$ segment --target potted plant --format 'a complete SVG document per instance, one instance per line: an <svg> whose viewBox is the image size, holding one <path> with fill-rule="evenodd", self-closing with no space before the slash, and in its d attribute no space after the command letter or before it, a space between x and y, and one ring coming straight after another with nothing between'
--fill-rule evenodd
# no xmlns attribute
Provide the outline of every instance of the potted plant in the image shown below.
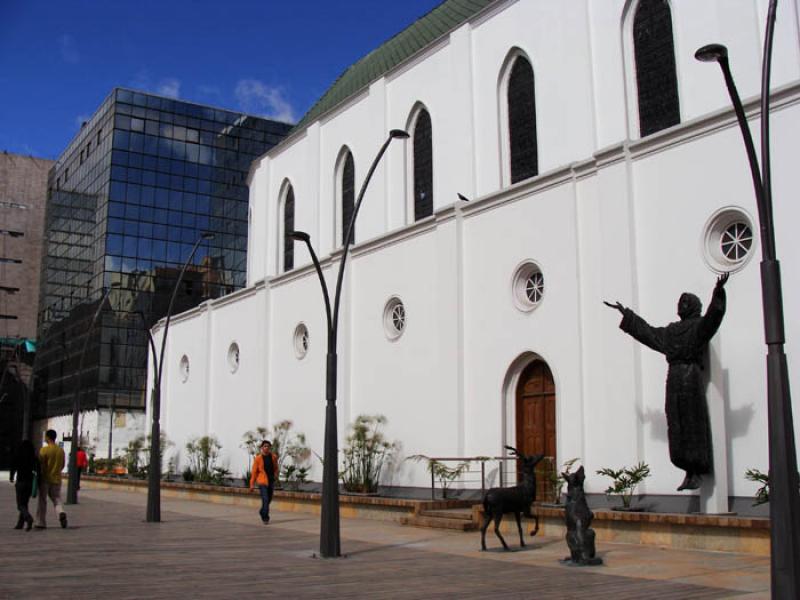
<svg viewBox="0 0 800 600"><path fill-rule="evenodd" d="M745 476L746 479L761 484L761 487L756 491L754 506L758 506L769 502L769 478L768 474L764 473L757 469L751 468L746 471Z"/></svg>
<svg viewBox="0 0 800 600"><path fill-rule="evenodd" d="M637 485L650 475L650 467L642 461L632 467L624 467L618 470L607 468L600 469L595 473L610 477L613 483L604 491L608 495L617 495L621 497L623 505L622 507L612 507L612 510L640 511L644 508L631 508L633 494Z"/></svg>
<svg viewBox="0 0 800 600"><path fill-rule="evenodd" d="M469 468L470 460L463 461L451 467L448 466L436 459L423 455L412 455L406 460L412 460L416 462L423 460L427 460L427 469L437 481L438 480L442 490L442 498L447 500L447 491L450 485L464 473Z"/></svg>
<svg viewBox="0 0 800 600"><path fill-rule="evenodd" d="M93 463L94 471L95 475L104 475L108 474L109 470L110 463L109 459L105 458L95 458Z"/></svg>
<svg viewBox="0 0 800 600"><path fill-rule="evenodd" d="M564 462L561 470L556 469L554 465L547 473L551 485L554 497L553 505L554 504L561 507L561 498L563 487L566 482L564 475L568 475L572 473L572 468L576 462L580 460L578 457L576 457Z"/></svg>
<svg viewBox="0 0 800 600"><path fill-rule="evenodd" d="M221 479L217 469L222 469L216 464L219 457L222 446L214 436L201 436L203 437L190 439L185 446L189 465L186 469L191 471L195 480L205 483L212 483Z"/></svg>
<svg viewBox="0 0 800 600"><path fill-rule="evenodd" d="M284 482L290 489L296 489L299 483L304 483L310 468L308 464L311 455L311 451L307 444L305 433L292 431L293 422L289 420L284 420L273 426L271 437L273 450L278 456L278 488L283 487ZM296 479L302 473L301 480Z"/></svg>
<svg viewBox="0 0 800 600"><path fill-rule="evenodd" d="M268 430L266 427L260 426L253 430L249 430L244 433L242 437L242 441L239 447L246 451L248 456L246 468L243 472L242 478L245 487L248 487L251 474L251 467L255 458L259 453L260 445L263 440L267 438Z"/></svg>
<svg viewBox="0 0 800 600"><path fill-rule="evenodd" d="M380 429L387 421L386 417L381 415L370 416L366 415L359 415L351 426L352 431L346 439L343 451L344 463L340 477L347 492L365 494L377 494L379 482L382 470L385 465L392 461L397 448L396 443L391 443L386 440Z"/></svg>

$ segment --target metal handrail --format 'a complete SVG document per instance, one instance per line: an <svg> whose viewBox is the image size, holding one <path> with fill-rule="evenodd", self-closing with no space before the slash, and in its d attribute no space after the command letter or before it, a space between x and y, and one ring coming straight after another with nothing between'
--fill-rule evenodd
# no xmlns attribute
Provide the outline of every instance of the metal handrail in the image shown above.
<svg viewBox="0 0 800 600"><path fill-rule="evenodd" d="M480 472L481 492L483 495L486 491L486 462L493 461L498 462L499 487L505 487L505 480L507 473L504 467L504 462L509 461L516 462L518 458L509 456L476 456L474 457L426 457L429 462L434 461L442 463L447 462L467 462L471 463L476 462L480 462ZM436 476L431 469L431 500L435 500ZM459 483L466 483L478 480L476 479L465 479L462 477ZM478 469L468 469L463 473L477 473Z"/></svg>

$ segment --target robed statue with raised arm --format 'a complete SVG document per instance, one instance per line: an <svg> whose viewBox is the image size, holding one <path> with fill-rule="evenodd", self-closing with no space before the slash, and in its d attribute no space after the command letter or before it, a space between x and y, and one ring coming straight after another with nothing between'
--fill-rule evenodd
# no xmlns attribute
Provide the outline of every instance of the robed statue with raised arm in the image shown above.
<svg viewBox="0 0 800 600"><path fill-rule="evenodd" d="M650 348L665 355L668 365L665 406L668 429L670 459L673 464L687 473L678 490L699 488L701 477L712 471L713 459L709 414L705 396L705 379L703 375L703 358L707 344L719 328L726 310L726 296L724 287L728 279L727 272L718 278L711 300L706 312L702 315L702 303L698 297L690 293L681 294L678 304L678 313L680 320L663 327L653 327L631 310L618 303L603 302L608 306L617 310L622 314L621 329Z"/></svg>

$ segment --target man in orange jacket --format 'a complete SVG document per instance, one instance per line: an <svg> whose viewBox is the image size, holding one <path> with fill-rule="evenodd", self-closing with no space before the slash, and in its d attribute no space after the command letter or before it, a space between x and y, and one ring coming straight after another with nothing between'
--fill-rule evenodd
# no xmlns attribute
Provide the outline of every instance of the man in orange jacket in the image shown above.
<svg viewBox="0 0 800 600"><path fill-rule="evenodd" d="M254 460L251 471L250 485L250 489L254 488L255 484L258 484L259 489L262 501L262 505L259 513L264 524L269 523L270 518L269 513L269 509L273 494L274 484L278 475L278 456L270 450L272 446L270 440L264 440L261 444L260 449L260 453Z"/></svg>

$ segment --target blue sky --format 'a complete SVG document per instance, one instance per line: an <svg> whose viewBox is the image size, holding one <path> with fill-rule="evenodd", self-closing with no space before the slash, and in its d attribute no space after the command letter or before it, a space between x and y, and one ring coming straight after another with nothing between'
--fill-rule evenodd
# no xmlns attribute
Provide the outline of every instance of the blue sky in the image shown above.
<svg viewBox="0 0 800 600"><path fill-rule="evenodd" d="M54 159L114 86L132 87L188 100L296 122L345 68L439 4L441 0L297 0L293 1L149 0L0 0L0 150Z"/></svg>

